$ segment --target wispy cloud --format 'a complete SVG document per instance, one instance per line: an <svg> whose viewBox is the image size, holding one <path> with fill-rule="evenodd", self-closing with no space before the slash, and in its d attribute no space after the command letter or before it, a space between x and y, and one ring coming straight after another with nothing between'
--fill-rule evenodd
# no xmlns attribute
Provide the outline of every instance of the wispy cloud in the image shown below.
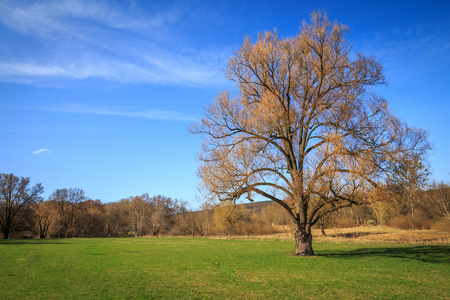
<svg viewBox="0 0 450 300"><path fill-rule="evenodd" d="M72 36L77 36L83 29L87 22L91 21L91 28L101 25L112 28L125 29L145 29L162 26L166 20L172 20L171 14L164 14L156 15L149 19L140 18L137 14L130 16L125 13L121 12L119 7L108 6L105 3L80 0L63 0L61 1L42 1L30 4L19 1L4 1L0 6L3 13L0 13L1 20L0 21L12 29L19 31L26 34L35 34L47 37L52 38L54 34L64 33Z"/></svg>
<svg viewBox="0 0 450 300"><path fill-rule="evenodd" d="M42 148L42 149L37 150L32 153L35 154L39 154L47 152L47 153L51 153L51 152L50 150L46 148Z"/></svg>
<svg viewBox="0 0 450 300"><path fill-rule="evenodd" d="M198 121L198 119L194 117L184 115L174 111L164 110L139 110L135 109L133 110L121 107L90 106L88 105L77 103L67 103L58 107L46 108L41 108L39 109L50 111L56 111L68 113L89 114L101 115L118 116L124 117L143 118L153 120L175 121L188 122Z"/></svg>
<svg viewBox="0 0 450 300"><path fill-rule="evenodd" d="M106 2L95 2L80 0L64 0L60 1L43 1L33 4L17 1L4 1L0 3L0 26L8 27L12 35L19 36L22 42L34 45L31 50L27 51L27 45L11 43L6 44L2 51L7 53L0 58L0 81L39 84L53 82L57 79L72 80L91 78L99 78L118 82L171 84L180 85L217 85L226 82L222 72L231 50L216 49L202 50L198 45L188 46L179 43L178 39L182 27L177 25L181 18L179 9L169 8L155 12L145 12L128 4L116 7Z"/></svg>

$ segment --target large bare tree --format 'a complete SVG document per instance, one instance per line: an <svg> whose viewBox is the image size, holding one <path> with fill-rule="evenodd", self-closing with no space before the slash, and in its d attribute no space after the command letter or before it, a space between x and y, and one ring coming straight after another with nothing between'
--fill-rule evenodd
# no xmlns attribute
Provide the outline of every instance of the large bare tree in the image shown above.
<svg viewBox="0 0 450 300"><path fill-rule="evenodd" d="M209 200L234 201L243 195L253 201L255 195L272 200L286 209L295 224L295 255L313 255L311 228L323 216L338 209L367 200L369 193L386 180L401 161L412 157L423 156L429 148L426 131L409 127L391 113L386 101L371 91L370 87L385 83L382 65L373 57L351 52L351 45L345 40L349 28L336 22L332 24L324 13L314 12L309 23L304 22L300 33L290 38L279 38L276 31L260 34L253 44L248 37L230 60L227 70L228 78L237 83L238 95L233 98L228 91L221 93L205 112L202 121L192 126L191 131L206 135L200 159L199 175L202 180L201 186Z"/></svg>
<svg viewBox="0 0 450 300"><path fill-rule="evenodd" d="M40 183L39 183L34 186L30 186L30 179L23 177L20 178L11 174L6 174L2 173L0 176L0 225L4 238L8 239L10 234L18 224L17 223L25 209L40 200L41 200L40 194L43 192L43 188Z"/></svg>

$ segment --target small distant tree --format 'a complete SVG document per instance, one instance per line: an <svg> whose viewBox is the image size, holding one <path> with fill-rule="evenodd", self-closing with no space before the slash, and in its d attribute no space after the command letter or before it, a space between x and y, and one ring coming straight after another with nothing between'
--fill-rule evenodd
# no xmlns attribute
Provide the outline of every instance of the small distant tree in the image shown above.
<svg viewBox="0 0 450 300"><path fill-rule="evenodd" d="M78 214L75 220L75 236L80 237L103 237L106 235L105 230L105 209L103 205L99 199L95 200L89 199L82 202L77 206Z"/></svg>
<svg viewBox="0 0 450 300"><path fill-rule="evenodd" d="M74 224L77 206L82 202L86 200L85 194L83 190L78 188L71 188L69 189L58 189L53 192L49 197L49 201L54 202L57 208L59 232L58 232L57 236L61 238L74 237L75 231Z"/></svg>
<svg viewBox="0 0 450 300"><path fill-rule="evenodd" d="M394 191L390 192L401 198L401 202L403 202L404 214L408 213L413 214L416 209L419 194L427 187L430 174L429 168L425 163L426 160L417 153L415 155L411 155L402 160L393 162L393 171L389 181L389 186Z"/></svg>
<svg viewBox="0 0 450 300"><path fill-rule="evenodd" d="M32 187L30 185L30 179L23 177L20 178L11 174L6 174L2 173L0 176L0 225L4 239L8 239L11 232L15 230L18 225L18 221L27 208L41 199L40 195L43 193L43 188L40 183L39 183Z"/></svg>
<svg viewBox="0 0 450 300"><path fill-rule="evenodd" d="M187 209L187 205L185 202L178 211L173 229L171 234L178 235L205 236L211 235L213 220L213 207L205 203L200 206L199 210L193 211Z"/></svg>
<svg viewBox="0 0 450 300"><path fill-rule="evenodd" d="M327 236L326 232L325 231L325 227L328 226L331 220L331 216L330 214L322 216L318 221L317 224L319 227L321 231L322 236Z"/></svg>
<svg viewBox="0 0 450 300"><path fill-rule="evenodd" d="M39 236L42 240L43 239L47 237L49 232L50 226L53 222L54 221L56 212L55 211L55 207L54 203L47 201L40 201L40 202L35 205L34 204L34 209L36 216L37 221L37 225L39 229Z"/></svg>
<svg viewBox="0 0 450 300"><path fill-rule="evenodd" d="M384 184L395 171L395 166L413 157L421 157L430 148L425 131L409 127L391 113L386 100L371 92L370 87L385 83L382 65L373 57L351 52L352 46L345 40L349 28L341 24L330 22L326 14L314 11L310 23L304 22L300 33L291 38L279 38L277 31L260 34L257 41L253 43L247 37L242 46L229 61L226 73L229 79L237 83L238 93L235 98L227 91L219 94L218 98L207 109L201 122L193 125L191 131L207 136L199 159L203 162L198 170L206 201L235 201L243 196L251 200L257 195L275 202L286 210L295 225L294 230L296 255L313 255L311 228L324 216L339 209L367 201L366 196L380 184Z"/></svg>
<svg viewBox="0 0 450 300"><path fill-rule="evenodd" d="M422 204L425 209L436 219L443 218L447 219L448 223L450 220L450 185L442 183L433 183L428 191L422 194Z"/></svg>
<svg viewBox="0 0 450 300"><path fill-rule="evenodd" d="M148 196L144 194L145 195L139 196L135 196L128 198L129 213L130 227L130 231L134 232L135 236L144 236L147 232L147 226L148 218L150 213L150 209L148 201Z"/></svg>
<svg viewBox="0 0 450 300"><path fill-rule="evenodd" d="M150 230L152 235L156 236L163 230L168 231L171 226L173 225L175 213L177 212L177 202L171 198L160 195L158 195L149 199L150 209Z"/></svg>
<svg viewBox="0 0 450 300"><path fill-rule="evenodd" d="M127 236L131 230L129 221L131 212L130 212L127 200L126 199L120 201L111 203L105 205L105 232L106 236L110 237Z"/></svg>
<svg viewBox="0 0 450 300"><path fill-rule="evenodd" d="M212 210L200 210L198 211L186 211L182 213L177 215L172 234L177 235L203 236L207 236L211 234L213 221L212 217L213 215Z"/></svg>

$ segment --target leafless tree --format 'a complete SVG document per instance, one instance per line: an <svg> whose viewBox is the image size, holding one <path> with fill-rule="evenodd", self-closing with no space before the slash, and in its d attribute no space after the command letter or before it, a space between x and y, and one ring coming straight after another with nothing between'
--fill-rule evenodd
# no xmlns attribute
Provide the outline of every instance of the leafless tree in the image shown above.
<svg viewBox="0 0 450 300"><path fill-rule="evenodd" d="M148 234L155 236L159 235L163 231L169 231L175 221L175 215L181 210L185 209L185 203L171 198L159 195L157 196L151 197L147 194L142 194L144 195L131 197L120 201L123 203L127 203L126 207L121 207L126 210L125 216L128 216L129 224L129 231L134 232L136 236L140 236Z"/></svg>
<svg viewBox="0 0 450 300"><path fill-rule="evenodd" d="M169 197L159 195L148 199L150 207L150 214L149 218L150 224L150 231L153 236L157 236L161 230L167 230L173 224L174 220L174 216L177 211L178 205L178 201L174 200Z"/></svg>
<svg viewBox="0 0 450 300"><path fill-rule="evenodd" d="M37 220L37 224L39 228L39 237L42 238L46 238L49 232L50 226L52 223L55 215L54 202L44 201L40 201L40 202L35 205L34 204L34 209L36 216Z"/></svg>
<svg viewBox="0 0 450 300"><path fill-rule="evenodd" d="M22 212L28 207L41 199L39 195L43 192L43 188L40 183L39 183L32 187L30 185L30 179L22 177L20 178L11 174L6 174L2 173L0 176L0 225L4 238L8 239L10 234L15 228L18 225L17 222Z"/></svg>
<svg viewBox="0 0 450 300"><path fill-rule="evenodd" d="M112 237L119 236L127 236L130 230L130 220L129 222L131 211L130 213L129 205L126 199L120 201L111 203L105 205L105 232L106 236Z"/></svg>
<svg viewBox="0 0 450 300"><path fill-rule="evenodd" d="M192 211L185 211L176 215L176 218L174 226L172 230L172 234L177 235L205 236L211 235L213 220L213 211L210 209L202 209L204 210Z"/></svg>
<svg viewBox="0 0 450 300"><path fill-rule="evenodd" d="M77 206L83 201L87 199L83 190L78 188L71 188L69 189L58 189L53 192L49 197L49 201L56 203L58 213L59 231L58 237L62 238L73 237L75 232L73 225Z"/></svg>
<svg viewBox="0 0 450 300"><path fill-rule="evenodd" d="M148 202L144 195L140 196L136 196L128 198L129 214L130 226L131 232L134 232L135 236L144 236L147 232L147 227L146 225L149 214L149 207Z"/></svg>
<svg viewBox="0 0 450 300"><path fill-rule="evenodd" d="M424 193L422 193L422 201L421 203L428 212L434 217L438 219L440 218L444 218L450 221L450 185L442 183L433 183L430 189Z"/></svg>
<svg viewBox="0 0 450 300"><path fill-rule="evenodd" d="M229 61L227 75L229 79L236 82L239 94L233 98L228 91L219 94L217 99L206 110L202 121L191 126L191 132L206 135L198 174L202 180L201 186L207 200L234 201L242 196L254 201L256 195L274 201L286 209L295 224L295 255L313 255L311 228L323 216L338 209L365 201L370 192L390 177L396 164L416 155L420 157L430 148L425 131L409 127L391 113L386 101L371 91L370 87L385 83L382 66L374 57L351 53L351 45L346 41L347 27L336 22L332 24L324 13L313 12L310 23L304 22L299 34L290 38L279 38L276 30L259 35L254 44L247 37L242 46Z"/></svg>
<svg viewBox="0 0 450 300"><path fill-rule="evenodd" d="M392 172L393 176L391 176L389 185L393 189L394 194L401 195L405 213L413 214L416 209L418 194L427 187L430 174L429 168L426 164L424 159L419 153L406 158L401 161L397 161L393 164L394 172Z"/></svg>
<svg viewBox="0 0 450 300"><path fill-rule="evenodd" d="M74 223L75 231L75 236L80 237L102 237L106 236L106 227L105 208L99 199L95 200L89 199L78 204L77 211L78 211L77 216Z"/></svg>

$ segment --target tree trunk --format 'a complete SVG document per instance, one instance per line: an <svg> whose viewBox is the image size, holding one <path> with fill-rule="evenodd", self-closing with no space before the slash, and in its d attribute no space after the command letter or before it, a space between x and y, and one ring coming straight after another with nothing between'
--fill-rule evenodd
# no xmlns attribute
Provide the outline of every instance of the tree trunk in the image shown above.
<svg viewBox="0 0 450 300"><path fill-rule="evenodd" d="M3 230L4 239L9 239L9 228L3 228L2 232Z"/></svg>
<svg viewBox="0 0 450 300"><path fill-rule="evenodd" d="M321 230L322 236L327 236L325 232L324 224L322 222L321 226Z"/></svg>
<svg viewBox="0 0 450 300"><path fill-rule="evenodd" d="M45 235L43 231L44 231L41 222L39 222L39 231L40 239L45 239Z"/></svg>
<svg viewBox="0 0 450 300"><path fill-rule="evenodd" d="M45 223L43 225L40 221L39 223L39 227L40 237L41 239L45 239L47 235L49 226L51 224L47 223L49 224Z"/></svg>
<svg viewBox="0 0 450 300"><path fill-rule="evenodd" d="M301 256L314 256L314 252L312 248L312 234L304 229L297 228L294 232L295 242L295 250L294 255Z"/></svg>

